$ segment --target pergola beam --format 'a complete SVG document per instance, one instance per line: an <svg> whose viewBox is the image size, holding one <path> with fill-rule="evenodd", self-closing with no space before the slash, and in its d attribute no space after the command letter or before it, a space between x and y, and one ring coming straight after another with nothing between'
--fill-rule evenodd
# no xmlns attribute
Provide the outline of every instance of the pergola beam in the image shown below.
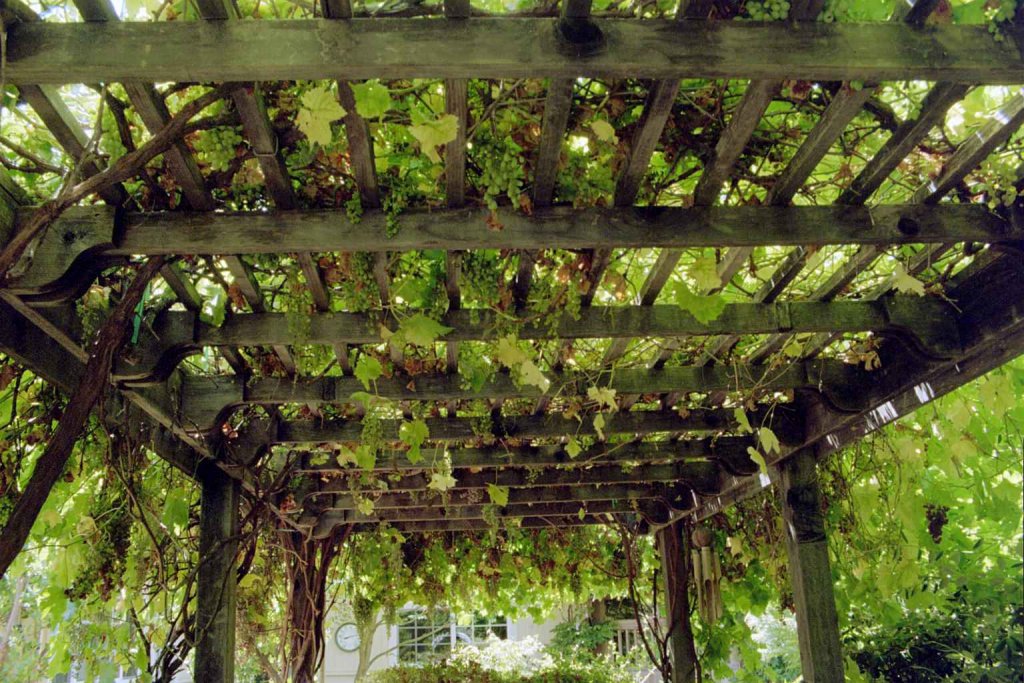
<svg viewBox="0 0 1024 683"><path fill-rule="evenodd" d="M732 474L749 475L757 471L757 465L749 458L748 449L757 446L752 437L720 437L701 439L686 439L675 441L602 444L583 450L573 458L563 446L490 447L476 448L435 449L424 448L419 459L413 462L404 451L379 452L373 470L388 473L422 470L431 463L443 461L447 452L452 470L470 470L472 474L482 470L499 470L511 468L558 468L569 470L616 464L627 467L637 464L664 463L716 462ZM295 472L311 472L323 476L351 473L351 468L341 468L329 459L327 464L298 466Z"/></svg>
<svg viewBox="0 0 1024 683"><path fill-rule="evenodd" d="M871 332L903 338L930 356L946 357L960 351L955 309L938 298L890 297L870 302L847 301L824 303L729 304L718 319L705 324L695 320L691 314L674 305L599 307L582 308L577 319L567 314L555 324L527 324L517 332L520 339L563 339L644 337L671 338L732 334ZM153 383L164 380L183 358L207 347L270 346L353 344L380 344L380 319L363 314L339 313L306 314L297 322L294 314L276 313L238 314L218 328L202 323L193 312L167 312L154 327L155 338L143 342L117 364L113 376L120 381ZM440 322L453 329L437 340L447 342L496 339L498 321L493 311L457 310L444 315Z"/></svg>
<svg viewBox="0 0 1024 683"><path fill-rule="evenodd" d="M947 291L947 296L966 313L959 322L965 351L954 358L943 361L924 361L890 349L880 349L882 367L874 373L874 381L865 387L863 395L864 407L858 411L838 412L819 401L809 398L800 404L805 417L805 441L800 447L786 450L787 454L810 448L820 459L904 416L1024 353L1024 263L1017 252L1002 256L986 254L957 277ZM768 476L757 475L735 480L720 493L703 501L693 513L699 519L707 518L735 503L757 493L772 482Z"/></svg>
<svg viewBox="0 0 1024 683"><path fill-rule="evenodd" d="M103 265L131 255L216 254L262 254L286 252L355 251L381 252L426 249L527 249L672 248L753 246L792 246L838 244L877 245L971 242L989 243L1021 240L1024 233L1010 222L979 205L887 205L874 207L822 206L790 207L751 206L690 208L667 207L574 209L570 207L536 209L531 216L515 213L502 214L504 228L497 233L487 226L487 209L408 210L398 218L398 233L389 237L385 213L370 210L354 223L340 210L257 213L116 213L112 208L100 206L72 207L51 226L36 250L32 267L9 285L15 293L64 292L83 288ZM18 209L17 221L26 222L33 209Z"/></svg>
<svg viewBox="0 0 1024 683"><path fill-rule="evenodd" d="M587 376L550 372L551 392L562 396L583 395L590 387L608 387L620 394L655 394L673 392L751 391L770 392L804 388L819 390L833 406L854 412L860 409L864 392L875 381L871 372L834 360L797 362L778 369L761 366L732 365L667 367L657 370L626 369L597 376ZM247 383L237 378L221 376L191 376L181 379L178 419L188 429L205 434L220 426L235 408L244 405L279 405L293 403L320 404L346 404L355 402L353 395L367 389L354 377L326 377L315 379L290 379L260 378ZM497 375L478 390L465 389L459 376L432 374L409 377L379 378L372 387L378 397L398 401L445 401L467 399L538 398L545 394L532 385L517 385L508 375Z"/></svg>
<svg viewBox="0 0 1024 683"><path fill-rule="evenodd" d="M836 81L924 80L999 84L1018 83L1024 66L1020 49L1021 29L1010 27L1011 39L997 42L983 25L938 25L923 29L895 23L861 24L810 22L721 22L594 19L606 40L605 49L582 59L563 48L555 28L557 20L545 18L478 18L463 22L421 18L340 20L121 22L70 24L51 22L22 23L9 29L6 81L17 85L123 81L127 80L203 82L386 78L560 78L587 76L608 79L624 78L789 79Z"/></svg>

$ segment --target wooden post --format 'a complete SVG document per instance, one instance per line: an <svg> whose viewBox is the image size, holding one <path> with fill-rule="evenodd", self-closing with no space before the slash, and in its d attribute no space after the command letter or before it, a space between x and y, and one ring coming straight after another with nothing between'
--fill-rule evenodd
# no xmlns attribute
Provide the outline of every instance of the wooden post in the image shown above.
<svg viewBox="0 0 1024 683"><path fill-rule="evenodd" d="M803 450L780 465L779 472L789 569L794 595L803 678L806 683L831 683L844 680L843 658L839 638L838 622L814 456L809 450Z"/></svg>
<svg viewBox="0 0 1024 683"><path fill-rule="evenodd" d="M234 679L236 572L238 521L239 484L213 465L202 465L199 472L202 488L200 528L200 568L198 574L197 617L197 639L194 680L206 683L232 683Z"/></svg>
<svg viewBox="0 0 1024 683"><path fill-rule="evenodd" d="M672 664L672 678L670 683L693 683L697 678L697 660L690 621L689 588L689 566L687 560L686 530L683 521L677 521L657 531L657 539L661 560L669 628L669 646Z"/></svg>

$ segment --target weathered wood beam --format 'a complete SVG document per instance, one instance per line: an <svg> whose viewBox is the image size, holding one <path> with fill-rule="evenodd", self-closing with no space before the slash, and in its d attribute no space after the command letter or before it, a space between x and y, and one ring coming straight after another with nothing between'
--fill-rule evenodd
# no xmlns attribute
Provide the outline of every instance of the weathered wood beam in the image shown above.
<svg viewBox="0 0 1024 683"><path fill-rule="evenodd" d="M874 373L875 381L865 389L863 410L839 413L816 400L806 399L801 408L806 416L805 441L799 448L812 448L820 459L959 387L1024 353L1024 267L1019 258L1012 254L1002 257L984 253L977 261L958 275L947 289L947 296L965 312L959 323L965 351L953 359L942 361L923 361L884 347L880 350L882 367ZM768 477L750 477L735 480L720 494L702 502L695 512L696 518L706 518L734 503L757 493L772 482Z"/></svg>
<svg viewBox="0 0 1024 683"><path fill-rule="evenodd" d="M958 184L998 147L1007 141L1024 122L1024 90L1015 96L980 130L962 143L946 163L938 177L920 188L914 195L913 202L920 204L935 204ZM829 301L841 294L852 281L879 256L882 250L879 245L863 245L846 263L814 291L809 298L818 301ZM747 357L750 362L763 362L785 345L791 334L774 335ZM917 133L921 129L912 129Z"/></svg>
<svg viewBox="0 0 1024 683"><path fill-rule="evenodd" d="M822 360L792 364L782 368L736 365L666 367L659 370L622 370L593 377L563 373L548 373L553 395L582 395L589 387L608 387L620 394L652 394L674 392L751 391L766 392L810 387L822 391L830 403L844 410L858 411L865 388L874 382L872 373L838 361ZM280 405L290 403L341 404L354 402L352 394L366 391L361 382L351 377L327 377L316 379L283 379L262 378L246 383L237 378L224 376L202 377L183 377L179 397L179 419L188 429L206 433L218 427L234 408L249 404ZM509 376L497 375L477 391L464 389L460 377L442 374L431 374L408 378L383 378L376 380L372 388L378 397L400 401L448 401L456 399L538 398L544 393L532 386L517 386Z"/></svg>
<svg viewBox="0 0 1024 683"><path fill-rule="evenodd" d="M636 442L613 444L599 444L584 450L572 458L563 445L506 447L502 446L475 448L424 448L421 453L423 457L412 462L403 450L383 451L378 455L374 470L385 472L399 472L423 469L426 464L444 460L447 453L453 470L486 470L514 468L557 468L568 470L604 465L630 466L634 464L708 462L717 463L730 473L742 476L752 474L758 470L757 465L750 459L747 449L757 445L751 437L723 437L655 442ZM352 473L352 468L342 467L334 460L325 464L298 466L295 472L312 472L324 476Z"/></svg>
<svg viewBox="0 0 1024 683"><path fill-rule="evenodd" d="M512 520L511 525L526 524L525 528L535 528L530 520L545 519L549 525L552 519L560 526L568 526L560 522L566 518L593 520L599 515L621 515L640 516L651 524L663 524L672 514L664 503L652 500L634 501L613 501L583 503L569 502L508 505L502 508L481 505L444 508L425 508L385 509L366 515L357 512L330 510L306 520L312 527L311 533L314 538L326 538L336 527L353 523L362 528L369 529L382 523L398 526L412 523L414 528L418 526L470 531L497 521L501 527L501 520Z"/></svg>
<svg viewBox="0 0 1024 683"><path fill-rule="evenodd" d="M581 414L582 421L568 420L561 414L504 416L483 425L479 419L467 417L451 418L425 418L430 442L474 442L482 439L539 439L569 436L595 436L596 432L591 415ZM703 432L736 431L738 427L733 410L724 409L695 409L681 415L673 411L642 411L618 412L605 416L604 434L648 435L657 433L676 434ZM359 420L292 420L272 424L264 422L252 425L253 438L259 443L267 445L277 444L308 445L360 441L363 426ZM751 410L749 418L751 424L769 425L783 443L795 443L803 439L794 413L781 404L770 413ZM381 420L382 439L396 443L399 438L399 429L404 420Z"/></svg>
<svg viewBox="0 0 1024 683"><path fill-rule="evenodd" d="M248 303L251 310L257 314L266 313L266 307L263 295L250 265L237 255L226 255L223 259L237 286ZM271 345L273 351L280 361L285 371L289 374L295 374L297 370L296 364L289 348L284 344Z"/></svg>
<svg viewBox="0 0 1024 683"><path fill-rule="evenodd" d="M672 513L666 505L658 500L608 500L604 501L509 504L501 507L486 504L440 507L383 508L367 514L351 511L332 510L326 511L318 517L312 516L300 521L314 524L313 536L320 536L341 524L395 523L429 521L452 521L523 518L528 517L561 517L604 514L637 514L655 523L664 523Z"/></svg>
<svg viewBox="0 0 1024 683"><path fill-rule="evenodd" d="M1009 140L1012 135L1024 124L1024 88L1019 88L1016 95L1000 108L983 127L960 144L944 165L939 178L927 183L916 192L913 199L914 203L934 204L947 194L997 148Z"/></svg>
<svg viewBox="0 0 1024 683"><path fill-rule="evenodd" d="M712 495L718 492L727 479L722 470L716 463L692 461L669 464L642 464L626 469L619 465L596 465L587 469L543 469L538 472L510 469L487 472L455 473L456 483L450 491L473 489L486 489L489 484L519 489L592 485L658 483L682 484L701 494ZM354 471L355 478L340 476L322 482L317 490L311 491L304 497L304 503L324 496L353 494L367 496L380 491L377 487L361 487L358 482L359 474ZM429 473L396 475L388 479L388 492L427 492L431 477Z"/></svg>
<svg viewBox="0 0 1024 683"><path fill-rule="evenodd" d="M970 88L969 85L957 83L936 83L923 100L918 116L902 123L837 200L837 204L860 205L865 203L926 135L943 119L951 106L964 97Z"/></svg>
<svg viewBox="0 0 1024 683"><path fill-rule="evenodd" d="M779 490L782 506L789 574L793 590L803 680L809 683L831 683L844 680L844 661L839 636L839 624L834 594L815 458L804 450L779 466Z"/></svg>
<svg viewBox="0 0 1024 683"><path fill-rule="evenodd" d="M59 344L8 304L0 301L0 352L12 358L49 383L66 393L71 393L82 377L85 366L84 355L71 352ZM162 405L153 389L142 392L124 392L123 397L130 403L135 402L129 424L136 429L144 429L154 436L146 442L156 453L191 477L195 476L200 460L205 456L202 443L196 442L184 443L178 434L172 434L170 418L162 425L153 415L153 406ZM122 410L115 405L107 413L112 416Z"/></svg>
<svg viewBox="0 0 1024 683"><path fill-rule="evenodd" d="M695 496L690 489L680 484L649 483L645 484L615 484L527 488L510 488L509 493L509 505L536 505L562 503L587 503L617 501L624 504L633 501L656 501L666 503L673 511L682 511L692 508ZM479 490L466 489L447 491L443 499L437 491L381 493L368 496L373 502L375 510L390 509L415 509L439 511L456 507L481 505L482 499ZM328 499L326 508L322 506L318 510L328 514L332 511L357 511L360 496L345 493L336 495Z"/></svg>
<svg viewBox="0 0 1024 683"><path fill-rule="evenodd" d="M716 320L702 324L681 308L672 305L593 307L583 308L575 318L567 314L555 323L527 324L518 331L519 339L565 339L646 337L669 338L729 334L873 332L903 338L924 352L937 357L947 357L960 351L955 309L940 299L899 296L867 302L862 301L728 304ZM330 313L304 315L297 333L295 315L280 313L237 314L216 328L200 321L194 312L165 312L152 327L155 338L148 338L115 366L114 377L120 381L149 382L164 380L182 359L207 347L265 346L282 347L300 344L380 344L380 318L366 314ZM490 311L457 310L446 313L440 321L453 330L438 339L446 343L497 338L497 316Z"/></svg>
<svg viewBox="0 0 1024 683"><path fill-rule="evenodd" d="M968 241L987 243L1020 240L1022 229L977 205L895 205L871 207L860 206L649 208L598 208L577 210L567 207L536 209L531 217L515 213L503 216L504 229L497 233L487 227L487 210L475 208L438 211L406 211L397 219L401 230L393 237L387 237L384 214L368 211L357 224L350 221L343 211L309 211L233 214L171 212L154 214L126 213L116 218L113 210L104 206L73 207L52 225L37 248L31 268L10 286L18 294L75 291L93 279L97 267L134 254L246 254L315 251L402 251L420 249L518 249L545 248L588 249L606 247L637 248L679 248L778 245L954 243ZM32 209L20 209L17 222L27 221ZM85 274L68 272L81 265Z"/></svg>
<svg viewBox="0 0 1024 683"><path fill-rule="evenodd" d="M548 87L541 128L541 137L534 160L534 180L532 199L535 207L550 207L554 201L558 169L572 106L574 78L551 78ZM519 261L512 289L514 306L518 311L526 305L539 251L531 249L519 251ZM581 0L562 3L562 17L568 21L589 19L592 4L591 0Z"/></svg>
<svg viewBox="0 0 1024 683"><path fill-rule="evenodd" d="M496 528L487 520L443 520L396 522L390 524L404 534L453 532L487 532L507 526L511 528L560 530L565 528L609 524L613 523L612 519L605 515L586 515L581 518L577 515L570 516L528 517L500 522ZM372 531L379 528L379 521L366 524L356 524L353 531Z"/></svg>
<svg viewBox="0 0 1024 683"><path fill-rule="evenodd" d="M504 78L705 78L798 79L828 81L927 80L994 84L1019 82L1024 63L1019 46L1020 28L1009 28L1010 39L997 43L984 25L936 25L924 30L896 23L862 24L811 22L677 22L669 20L594 20L606 40L605 50L581 60L561 48L553 19L513 18L475 18L455 26L448 19L410 19L164 22L70 24L53 22L20 23L9 30L7 82L17 85L143 80L156 81L231 81L319 79ZM126 57L145 54L145 60Z"/></svg>
<svg viewBox="0 0 1024 683"><path fill-rule="evenodd" d="M198 585L196 603L196 646L194 679L206 683L233 683L234 677L236 596L237 592L236 558L238 547L240 484L211 464L201 469L200 478L202 488L200 521Z"/></svg>

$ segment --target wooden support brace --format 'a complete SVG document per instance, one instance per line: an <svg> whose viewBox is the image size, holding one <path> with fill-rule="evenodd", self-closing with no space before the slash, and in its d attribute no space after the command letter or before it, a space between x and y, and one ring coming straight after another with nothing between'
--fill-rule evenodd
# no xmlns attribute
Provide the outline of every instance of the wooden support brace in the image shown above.
<svg viewBox="0 0 1024 683"><path fill-rule="evenodd" d="M814 455L806 450L798 453L778 467L780 493L782 501L789 569L794 595L803 680L809 683L833 683L844 680L843 657L839 639L838 618L836 609Z"/></svg>
<svg viewBox="0 0 1024 683"><path fill-rule="evenodd" d="M196 613L197 633L194 680L206 683L233 683L234 677L236 591L237 586L236 561L238 542L240 484L215 467L210 466L201 468L200 476L202 487L200 525L198 588Z"/></svg>

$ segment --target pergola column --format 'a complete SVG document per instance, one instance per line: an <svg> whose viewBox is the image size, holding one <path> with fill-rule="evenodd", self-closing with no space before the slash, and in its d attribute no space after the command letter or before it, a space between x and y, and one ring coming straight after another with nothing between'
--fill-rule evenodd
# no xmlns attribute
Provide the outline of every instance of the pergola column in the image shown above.
<svg viewBox="0 0 1024 683"><path fill-rule="evenodd" d="M236 590L237 586L236 563L238 543L240 484L211 463L201 467L198 473L202 488L199 543L200 565L198 576L197 615L197 640L194 679L206 683L233 683L234 677Z"/></svg>
<svg viewBox="0 0 1024 683"><path fill-rule="evenodd" d="M661 560L669 628L669 646L672 664L672 683L693 683L696 679L696 656L690 622L689 589L689 570L687 561L685 535L686 531L684 521L677 521L657 531L657 542Z"/></svg>
<svg viewBox="0 0 1024 683"><path fill-rule="evenodd" d="M844 680L843 657L839 639L838 618L835 603L815 460L811 450L803 450L779 465L779 486L782 502L789 570L794 596L803 680L807 683L832 683Z"/></svg>

